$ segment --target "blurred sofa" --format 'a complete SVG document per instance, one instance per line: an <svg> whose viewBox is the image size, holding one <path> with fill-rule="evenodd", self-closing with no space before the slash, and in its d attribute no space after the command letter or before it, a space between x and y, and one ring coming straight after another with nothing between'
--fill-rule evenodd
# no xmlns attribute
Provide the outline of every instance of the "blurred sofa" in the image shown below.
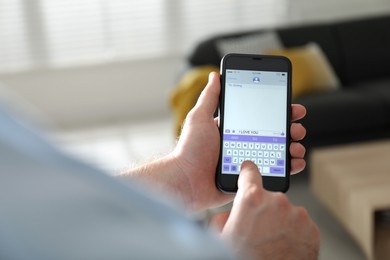
<svg viewBox="0 0 390 260"><path fill-rule="evenodd" d="M335 21L323 23L297 25L293 26L220 35L215 36L198 43L188 57L188 66L187 71L207 65L219 66L223 54L217 49L220 41L236 39L242 39L251 35L273 32L277 35L284 48L300 46L315 42L321 48L339 80L340 86L336 89L317 91L293 99L293 103L300 103L306 106L308 112L306 117L301 121L308 130L304 143L308 151L316 147L370 140L390 137L390 15L386 16L374 17L356 18L352 20Z"/></svg>

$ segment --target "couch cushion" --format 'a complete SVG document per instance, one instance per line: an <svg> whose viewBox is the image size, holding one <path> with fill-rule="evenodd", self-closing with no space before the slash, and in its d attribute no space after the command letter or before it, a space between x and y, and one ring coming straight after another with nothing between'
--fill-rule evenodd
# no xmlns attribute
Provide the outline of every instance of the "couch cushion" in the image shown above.
<svg viewBox="0 0 390 260"><path fill-rule="evenodd" d="M344 82L343 74L344 76L342 61L341 63L340 54L339 43L332 25L325 24L311 25L295 27L281 29L277 30L279 34L279 36L285 47L292 47L305 45L311 42L316 42L321 48L327 57L334 70L343 84Z"/></svg>
<svg viewBox="0 0 390 260"><path fill-rule="evenodd" d="M345 90L335 90L305 97L294 100L294 103L300 103L306 106L308 112L302 123L310 128L307 131L307 139L329 138L332 137L354 135L372 131L384 131L386 118L387 116L382 102L379 101L378 98L367 98L364 92Z"/></svg>
<svg viewBox="0 0 390 260"><path fill-rule="evenodd" d="M357 82L368 81L390 76L390 16L384 16L386 17L369 18L339 23L336 27L342 50L342 56L345 60L345 83L352 85Z"/></svg>
<svg viewBox="0 0 390 260"><path fill-rule="evenodd" d="M279 55L284 56L290 59L293 68L292 73L292 97L296 98L300 96L306 95L325 90L337 89L340 85L339 81L322 50L317 43L312 42L304 46L279 49L272 49L265 52L265 54Z"/></svg>
<svg viewBox="0 0 390 260"><path fill-rule="evenodd" d="M208 65L212 65L219 66L220 60L219 54L216 48L215 40L214 39L210 39L204 41L197 44L195 48L190 54L188 58L189 61L192 66Z"/></svg>

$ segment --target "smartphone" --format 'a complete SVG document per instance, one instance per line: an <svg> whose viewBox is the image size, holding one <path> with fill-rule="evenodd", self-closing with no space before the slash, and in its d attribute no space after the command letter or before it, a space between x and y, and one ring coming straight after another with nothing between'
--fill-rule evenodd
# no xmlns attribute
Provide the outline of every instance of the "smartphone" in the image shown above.
<svg viewBox="0 0 390 260"><path fill-rule="evenodd" d="M216 181L217 187L222 191L232 193L237 191L237 182L242 162L248 160L253 161L258 167L262 176L264 189L285 192L289 189L290 165L290 155L289 151L290 139L291 93L292 67L288 58L279 56L241 54L228 54L221 60L221 89L219 109L220 149L219 161L217 168Z"/></svg>

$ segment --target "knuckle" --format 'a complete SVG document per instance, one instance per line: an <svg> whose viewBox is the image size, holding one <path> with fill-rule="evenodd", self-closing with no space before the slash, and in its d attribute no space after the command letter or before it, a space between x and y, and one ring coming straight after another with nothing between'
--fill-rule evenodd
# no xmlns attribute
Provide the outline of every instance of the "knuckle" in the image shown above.
<svg viewBox="0 0 390 260"><path fill-rule="evenodd" d="M262 195L262 188L259 187L255 185L251 185L251 186L247 188L244 194L243 199L246 205L250 206L255 205L259 205L257 204L261 203Z"/></svg>
<svg viewBox="0 0 390 260"><path fill-rule="evenodd" d="M290 205L289 201L286 195L282 193L278 192L273 194L276 205L281 208L288 208Z"/></svg>
<svg viewBox="0 0 390 260"><path fill-rule="evenodd" d="M319 244L320 238L320 230L317 225L313 224L314 228L313 227L314 238L316 242L317 240Z"/></svg>
<svg viewBox="0 0 390 260"><path fill-rule="evenodd" d="M298 207L298 215L300 219L304 220L308 220L310 219L308 211L303 207Z"/></svg>
<svg viewBox="0 0 390 260"><path fill-rule="evenodd" d="M192 108L187 114L185 120L186 123L193 121L193 120L196 115L196 113L195 108Z"/></svg>

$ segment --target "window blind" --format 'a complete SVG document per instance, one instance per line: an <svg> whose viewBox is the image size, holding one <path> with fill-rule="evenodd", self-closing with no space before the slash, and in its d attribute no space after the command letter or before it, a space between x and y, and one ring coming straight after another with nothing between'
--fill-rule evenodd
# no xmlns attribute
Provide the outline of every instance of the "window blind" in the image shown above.
<svg viewBox="0 0 390 260"><path fill-rule="evenodd" d="M98 63L117 60L131 60L170 55L182 55L192 47L198 41L213 34L234 31L267 27L287 22L288 0L164 0L132 0L128 1L118 0L0 0L0 72L14 71L30 69L37 67L47 67L70 66L91 63Z"/></svg>

